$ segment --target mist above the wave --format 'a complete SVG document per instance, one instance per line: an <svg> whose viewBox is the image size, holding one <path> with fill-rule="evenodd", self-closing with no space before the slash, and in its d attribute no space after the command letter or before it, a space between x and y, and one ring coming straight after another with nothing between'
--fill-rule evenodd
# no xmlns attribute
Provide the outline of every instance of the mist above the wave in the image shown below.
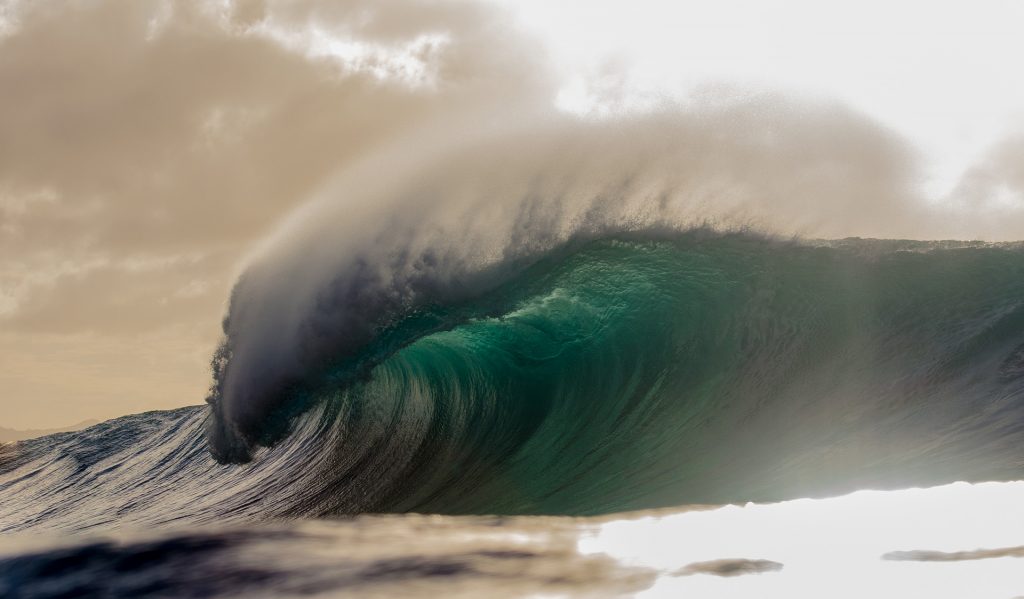
<svg viewBox="0 0 1024 599"><path fill-rule="evenodd" d="M225 326L225 344L215 360L213 403L218 417L214 439L231 439L217 451L243 458L258 441L262 421L281 404L283 393L325 362L355 355L382 327L421 306L462 301L496 285L536 258L572 242L619 233L654 234L704 227L720 230L743 229L774 236L1014 239L1024 236L1024 213L1012 201L994 211L988 190L1014 181L1014 155L1002 152L963 184L965 201L938 205L921 194L922 157L910 141L838 101L810 100L728 86L709 87L698 99L682 103L668 100L638 112L611 112L599 117L565 114L551 101L557 87L548 75L514 80L515 97L504 86L476 88L472 103L436 113L342 168L252 253L233 292ZM517 56L517 44L526 43L514 74L547 72L544 55L530 52L527 38L492 40L499 56ZM459 51L478 52L478 45L460 46L457 31L448 33L447 61L463 65ZM441 68L429 92L438 103L461 86L448 86ZM378 19L400 14L417 3L391 3L373 10Z"/></svg>

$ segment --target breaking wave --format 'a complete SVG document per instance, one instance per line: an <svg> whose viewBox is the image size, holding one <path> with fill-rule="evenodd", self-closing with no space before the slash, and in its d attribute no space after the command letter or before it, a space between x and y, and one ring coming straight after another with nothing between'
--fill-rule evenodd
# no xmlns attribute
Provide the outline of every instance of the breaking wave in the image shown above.
<svg viewBox="0 0 1024 599"><path fill-rule="evenodd" d="M9 498L0 511L7 530L40 525L80 528L120 521L164 523L376 512L594 514L673 505L765 500L840 493L856 489L1019 478L1024 415L1024 251L1019 246L862 240L804 243L699 230L686 233L599 239L551 253L485 293L458 302L420 304L380 328L360 351L326 362L283 391L260 446L234 466L211 459L203 429L221 426L216 406L126 417L82 431L21 443L5 456L0 489Z"/></svg>

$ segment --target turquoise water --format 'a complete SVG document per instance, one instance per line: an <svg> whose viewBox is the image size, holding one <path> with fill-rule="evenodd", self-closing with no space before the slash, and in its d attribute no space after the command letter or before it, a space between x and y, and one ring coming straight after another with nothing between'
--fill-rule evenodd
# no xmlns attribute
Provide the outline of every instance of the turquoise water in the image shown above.
<svg viewBox="0 0 1024 599"><path fill-rule="evenodd" d="M324 483L295 507L299 514L357 511L410 511L452 513L593 514L679 504L778 499L859 488L1014 476L1018 469L1024 361L1024 253L1013 247L862 241L800 244L736 235L689 234L654 240L607 239L551 254L486 294L454 305L431 305L394 317L360 353L310 373L283 403L291 407L323 406L324 450L333 456ZM275 443L289 419L278 412L272 416Z"/></svg>

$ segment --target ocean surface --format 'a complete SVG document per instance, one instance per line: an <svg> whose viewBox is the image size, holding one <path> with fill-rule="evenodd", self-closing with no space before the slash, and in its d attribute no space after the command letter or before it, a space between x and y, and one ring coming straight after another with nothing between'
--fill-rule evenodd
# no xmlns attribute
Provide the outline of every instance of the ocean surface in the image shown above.
<svg viewBox="0 0 1024 599"><path fill-rule="evenodd" d="M239 350L230 336L214 361L215 382L207 405L130 416L0 448L0 597L261 596L788 596L1010 597L1024 594L1024 489L1024 408L1024 248L1019 244L858 240L811 242L695 231L651 236L620 235L562 246L471 292L422 294L424 302L395 301L361 319L361 329L329 323L305 327L310 359L280 378L245 376L266 383L244 411L227 396Z"/></svg>

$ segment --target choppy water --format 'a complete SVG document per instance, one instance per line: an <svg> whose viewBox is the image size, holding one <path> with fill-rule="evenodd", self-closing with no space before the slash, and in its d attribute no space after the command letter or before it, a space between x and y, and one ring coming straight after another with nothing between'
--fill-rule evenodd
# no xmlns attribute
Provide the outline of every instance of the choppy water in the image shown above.
<svg viewBox="0 0 1024 599"><path fill-rule="evenodd" d="M695 597L863 598L867 597L1008 598L1024 593L1024 483L959 484L922 490L857 493L834 499L624 514L606 517L486 517L401 515L362 516L341 520L306 520L258 524L214 525L95 533L83 536L9 535L0 539L0 596L15 598L164 596L173 597Z"/></svg>

